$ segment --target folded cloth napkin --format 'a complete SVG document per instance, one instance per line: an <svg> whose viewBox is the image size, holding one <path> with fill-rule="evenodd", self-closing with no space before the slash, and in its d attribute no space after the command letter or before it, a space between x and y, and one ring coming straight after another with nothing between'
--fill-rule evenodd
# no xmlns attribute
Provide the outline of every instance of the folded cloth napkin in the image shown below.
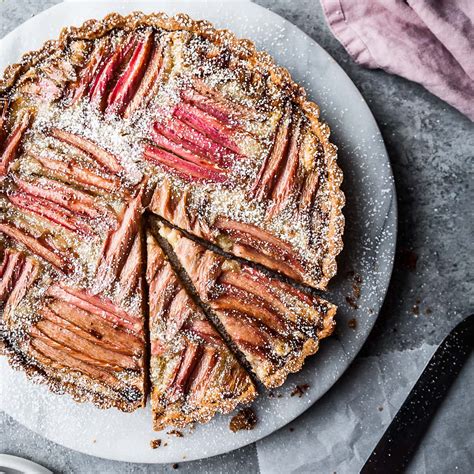
<svg viewBox="0 0 474 474"><path fill-rule="evenodd" d="M321 0L324 12L330 27L337 38L357 63L368 68L380 68L390 73L396 74L421 84L428 90L459 110L474 122L474 0Z"/></svg>

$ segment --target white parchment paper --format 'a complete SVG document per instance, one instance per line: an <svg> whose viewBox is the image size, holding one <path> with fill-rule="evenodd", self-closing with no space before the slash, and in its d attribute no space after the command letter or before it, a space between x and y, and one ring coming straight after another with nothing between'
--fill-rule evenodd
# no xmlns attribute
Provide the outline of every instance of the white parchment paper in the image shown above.
<svg viewBox="0 0 474 474"><path fill-rule="evenodd" d="M358 472L403 402L436 348L425 344L419 349L388 353L378 357L359 358L334 387L313 407L286 427L257 443L257 450L261 473L334 473L341 474ZM472 397L474 393L474 356L471 356L443 402L409 468L409 473L474 473L474 411L472 407Z"/></svg>

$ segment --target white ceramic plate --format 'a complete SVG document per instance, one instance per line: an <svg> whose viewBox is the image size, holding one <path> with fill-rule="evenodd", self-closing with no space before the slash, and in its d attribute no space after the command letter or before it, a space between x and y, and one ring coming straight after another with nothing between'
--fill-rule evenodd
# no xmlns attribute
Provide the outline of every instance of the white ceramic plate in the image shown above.
<svg viewBox="0 0 474 474"><path fill-rule="evenodd" d="M372 114L355 86L333 59L314 41L289 22L259 6L248 2L74 2L60 4L31 19L5 37L0 44L0 68L16 61L23 52L39 48L45 40L57 37L62 25L78 25L88 18L100 18L113 11L127 13L134 10L163 11L172 14L183 11L196 18L204 18L214 22L216 26L230 29L240 36L254 40L259 48L267 50L279 64L287 67L296 81L305 86L310 97L320 105L323 118L331 125L333 141L340 149L339 162L345 174L343 187L347 197L345 248L339 259L339 274L331 284L328 299L339 305L337 331L335 336L322 342L319 354L309 360L301 372L290 377L286 384L271 397L264 393L254 405L259 421L255 429L234 434L228 428L230 416L219 417L180 438L151 431L151 416L149 407L128 415L115 410L101 411L88 404L75 404L70 397L51 394L43 387L28 382L23 373L11 370L3 359L0 363L0 408L32 430L57 443L88 454L121 461L160 463L178 462L212 456L238 448L266 436L294 419L320 398L344 372L365 341L375 321L387 289L391 273L396 239L396 201L392 173L382 138ZM361 294L356 311L347 304L345 297L352 292L350 270L362 276ZM296 384L309 384L309 389L302 398L289 396ZM158 438L169 445L152 450L150 440ZM349 328L348 321L354 318L358 321L356 329Z"/></svg>
<svg viewBox="0 0 474 474"><path fill-rule="evenodd" d="M31 461L18 457L4 454L0 454L0 473L5 472L5 474L13 473L18 474L53 474L51 471Z"/></svg>

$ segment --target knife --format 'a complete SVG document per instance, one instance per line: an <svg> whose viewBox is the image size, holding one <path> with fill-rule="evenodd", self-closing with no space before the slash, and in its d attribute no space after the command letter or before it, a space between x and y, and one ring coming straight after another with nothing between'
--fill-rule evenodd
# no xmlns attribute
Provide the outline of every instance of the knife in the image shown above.
<svg viewBox="0 0 474 474"><path fill-rule="evenodd" d="M443 341L433 355L410 393L361 470L361 474L389 472L394 473L402 473L408 465L430 423L446 394L472 352L474 344L474 315L471 315L458 324Z"/></svg>

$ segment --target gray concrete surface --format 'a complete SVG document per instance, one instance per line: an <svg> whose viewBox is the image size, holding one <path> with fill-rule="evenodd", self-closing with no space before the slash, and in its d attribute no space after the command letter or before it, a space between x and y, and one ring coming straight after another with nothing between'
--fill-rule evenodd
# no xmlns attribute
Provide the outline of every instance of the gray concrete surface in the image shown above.
<svg viewBox="0 0 474 474"><path fill-rule="evenodd" d="M360 355L377 355L385 352L419 347L423 342L438 343L456 323L473 311L474 303L472 242L473 238L473 181L474 128L472 122L416 84L382 72L362 69L354 63L326 26L319 3L314 0L256 0L261 4L286 18L307 33L333 56L356 84L368 103L381 129L388 150L396 181L399 211L399 232L395 267L387 298L374 330ZM26 457L41 463L56 472L122 472L133 473L174 471L173 466L153 466L112 462L91 457L63 448L45 440L20 425L8 416L0 413L0 451ZM229 454L198 462L179 464L180 472L258 472L256 451L253 445ZM0 38L33 15L56 3L50 0L0 0Z"/></svg>

